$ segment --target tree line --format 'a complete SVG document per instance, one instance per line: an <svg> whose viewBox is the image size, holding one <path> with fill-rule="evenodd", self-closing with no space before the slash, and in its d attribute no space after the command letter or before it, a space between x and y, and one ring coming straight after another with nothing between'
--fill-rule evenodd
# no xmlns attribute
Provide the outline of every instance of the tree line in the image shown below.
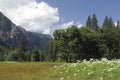
<svg viewBox="0 0 120 80"><path fill-rule="evenodd" d="M67 29L60 29L56 30L53 34L53 38L50 41L50 42L46 48L42 50L40 50L37 48L31 51L27 51L25 48L25 42L23 38L22 37L17 48L15 49L11 49L7 46L0 40L0 61L38 61L42 62L43 61L61 61L72 62L76 62L76 60L81 60L85 59L88 60L92 58L95 59L107 58L110 59L120 59L120 22L118 21L116 25L114 23L111 17L106 16L103 22L102 26L98 26L98 22L97 18L95 14L91 15L93 16L88 16L88 18L86 22L86 25L80 28L79 27L74 25Z"/></svg>
<svg viewBox="0 0 120 80"><path fill-rule="evenodd" d="M92 15L94 16L88 16L88 18L86 22L86 26L81 27L83 28L79 28L76 26L71 26L71 28L65 29L60 29L55 31L53 35L54 38L51 41L50 49L51 51L51 59L53 59L53 61L59 60L69 62L75 62L77 60L81 60L85 59L89 60L90 58L97 59L105 58L112 59L119 59L120 57L120 24L118 20L117 25L115 25L111 17L106 16L105 18L102 26L98 26L98 22L97 18L95 14Z"/></svg>
<svg viewBox="0 0 120 80"><path fill-rule="evenodd" d="M45 49L41 50L37 48L34 49L30 51L27 50L25 46L25 41L23 37L21 37L21 39L18 44L18 47L14 48L11 47L6 45L7 44L3 44L5 43L1 40L0 41L0 61L10 61L25 62L39 62L37 61L41 62L46 61L50 61L49 58L49 56L48 58L46 53L48 53L47 50L48 52L47 47Z"/></svg>

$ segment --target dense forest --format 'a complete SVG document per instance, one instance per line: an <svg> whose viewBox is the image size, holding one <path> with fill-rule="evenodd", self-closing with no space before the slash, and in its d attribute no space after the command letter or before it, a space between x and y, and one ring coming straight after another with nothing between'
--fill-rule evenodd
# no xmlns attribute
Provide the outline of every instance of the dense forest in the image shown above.
<svg viewBox="0 0 120 80"><path fill-rule="evenodd" d="M36 48L32 51L27 51L24 46L25 46L24 43L25 43L23 38L20 39L19 46L15 49L11 48L6 45L1 41L0 42L0 60L3 61L41 61L61 61L72 62L76 62L77 60L81 60L85 59L88 60L92 58L95 59L107 58L110 59L119 59L120 57L120 22L118 21L116 25L114 23L111 17L106 16L103 22L102 26L98 26L98 22L97 18L95 14L91 15L93 16L88 16L88 18L86 22L86 26L79 28L78 27L74 25L67 29L61 29L57 30L53 33L53 37L48 45L45 49L41 50L40 50L37 48Z"/></svg>
<svg viewBox="0 0 120 80"><path fill-rule="evenodd" d="M75 62L77 60L82 60L84 59L89 60L90 58L97 59L105 58L112 59L119 59L120 57L120 24L118 20L117 25L115 25L111 17L108 17L106 16L103 22L103 24L102 26L98 26L98 22L97 18L95 14L92 15L94 16L88 16L88 18L86 22L86 26L81 27L83 28L79 28L76 26L70 26L72 27L65 30L64 29L58 30L56 30L53 35L54 38L51 40L51 44L50 48L51 52L51 59L53 59L53 61L60 60L62 60L68 62Z"/></svg>

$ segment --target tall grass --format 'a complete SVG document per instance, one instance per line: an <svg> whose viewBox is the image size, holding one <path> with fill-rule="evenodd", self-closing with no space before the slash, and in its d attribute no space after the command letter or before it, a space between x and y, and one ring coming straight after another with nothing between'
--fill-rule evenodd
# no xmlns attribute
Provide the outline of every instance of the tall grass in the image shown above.
<svg viewBox="0 0 120 80"><path fill-rule="evenodd" d="M111 61L105 60L101 60L103 61L85 61L81 63L65 64L61 66L55 67L53 70L52 78L54 78L51 80L120 80L120 61L118 60Z"/></svg>
<svg viewBox="0 0 120 80"><path fill-rule="evenodd" d="M12 62L8 63L9 62L5 63L7 62L2 62L0 65L0 80L50 80L49 76L49 72L52 67L56 65L61 65L57 63L44 63L34 62L30 63L32 62L20 63L10 63Z"/></svg>
<svg viewBox="0 0 120 80"><path fill-rule="evenodd" d="M92 61L84 61L80 63L51 63L45 62L47 63L33 62L18 63L12 62L1 62L0 65L0 80L120 80L120 60L113 60L111 61L104 59L100 61L96 60L97 61L90 60Z"/></svg>

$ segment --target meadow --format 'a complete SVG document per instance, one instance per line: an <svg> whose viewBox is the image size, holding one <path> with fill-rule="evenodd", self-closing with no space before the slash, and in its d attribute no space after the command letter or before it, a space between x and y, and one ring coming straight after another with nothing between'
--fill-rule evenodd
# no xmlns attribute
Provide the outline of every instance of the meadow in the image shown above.
<svg viewBox="0 0 120 80"><path fill-rule="evenodd" d="M90 59L92 60L88 61L85 60L79 63L58 63L42 62L44 63L36 62L25 62L21 63L13 62L1 62L0 65L0 80L120 80L120 60L112 60L110 61L106 59L102 59L101 61L97 60Z"/></svg>
<svg viewBox="0 0 120 80"><path fill-rule="evenodd" d="M0 65L0 80L51 80L49 76L50 76L50 69L57 65L58 66L62 64L60 63L50 63L44 62L46 63L34 62L22 62L24 63L16 62L1 62Z"/></svg>

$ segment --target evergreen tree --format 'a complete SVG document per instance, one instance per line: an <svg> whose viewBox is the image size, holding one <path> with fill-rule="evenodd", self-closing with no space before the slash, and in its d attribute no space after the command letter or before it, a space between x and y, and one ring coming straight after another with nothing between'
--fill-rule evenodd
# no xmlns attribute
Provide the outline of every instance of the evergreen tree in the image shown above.
<svg viewBox="0 0 120 80"><path fill-rule="evenodd" d="M92 27L91 17L89 15L86 23L86 27L88 27L89 31Z"/></svg>
<svg viewBox="0 0 120 80"><path fill-rule="evenodd" d="M108 20L109 22L108 16L106 16L103 23L102 27L108 27Z"/></svg>
<svg viewBox="0 0 120 80"><path fill-rule="evenodd" d="M39 56L40 58L39 51L37 48L33 50L31 58L32 58L32 61L40 61L40 60Z"/></svg>
<svg viewBox="0 0 120 80"><path fill-rule="evenodd" d="M25 47L25 41L23 37L22 37L19 43L18 48L18 61L25 61L25 50L26 52Z"/></svg>
<svg viewBox="0 0 120 80"><path fill-rule="evenodd" d="M30 51L28 51L24 53L25 57L25 61L31 61L31 55Z"/></svg>
<svg viewBox="0 0 120 80"><path fill-rule="evenodd" d="M108 23L110 28L114 28L115 27L114 23L112 19L112 17L109 18L109 23Z"/></svg>
<svg viewBox="0 0 120 80"><path fill-rule="evenodd" d="M117 24L116 28L120 28L120 22L118 21L117 20Z"/></svg>
<svg viewBox="0 0 120 80"><path fill-rule="evenodd" d="M92 30L96 31L98 28L98 22L97 18L95 14L93 14L92 19Z"/></svg>
<svg viewBox="0 0 120 80"><path fill-rule="evenodd" d="M115 26L111 16L109 19L108 16L106 16L103 23L102 27L105 27L114 28Z"/></svg>
<svg viewBox="0 0 120 80"><path fill-rule="evenodd" d="M55 61L56 59L57 53L56 55L57 51L57 46L55 40L51 40L50 42L50 46L49 50L51 57L52 61Z"/></svg>

